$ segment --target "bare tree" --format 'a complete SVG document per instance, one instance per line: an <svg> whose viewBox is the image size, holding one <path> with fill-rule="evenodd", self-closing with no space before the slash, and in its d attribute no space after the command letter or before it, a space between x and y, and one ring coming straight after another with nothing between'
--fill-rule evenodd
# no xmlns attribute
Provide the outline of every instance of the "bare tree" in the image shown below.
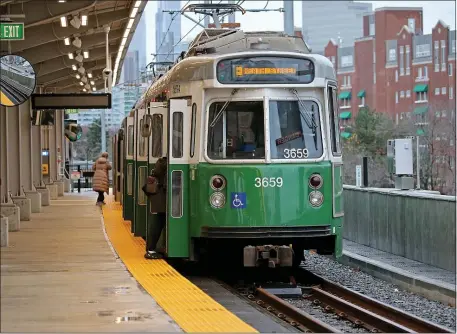
<svg viewBox="0 0 457 334"><path fill-rule="evenodd" d="M411 114L405 113L400 119L395 131L395 136L419 136L420 150L420 165L421 189L437 190L444 194L455 194L455 140L456 136L455 111L450 108L448 103L444 102L435 102L426 106L416 108Z"/></svg>

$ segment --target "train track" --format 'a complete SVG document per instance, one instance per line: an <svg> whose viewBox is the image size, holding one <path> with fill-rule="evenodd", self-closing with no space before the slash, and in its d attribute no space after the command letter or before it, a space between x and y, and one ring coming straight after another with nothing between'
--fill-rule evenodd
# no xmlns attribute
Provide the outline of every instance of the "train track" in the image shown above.
<svg viewBox="0 0 457 334"><path fill-rule="evenodd" d="M316 305L320 306L326 312L334 313L339 319L349 321L358 327L365 328L368 332L377 333L381 332L392 333L453 333L448 329L366 296L311 273L307 272L306 276L313 275L313 282L319 282L311 286L301 288L304 293L301 298L309 299ZM289 303L261 287L256 287L252 293L248 294L244 293L250 300L303 332L340 332L340 331Z"/></svg>
<svg viewBox="0 0 457 334"><path fill-rule="evenodd" d="M31 89L28 88L6 77L2 76L0 79L0 86L1 90L15 105L24 102L29 97L31 93Z"/></svg>

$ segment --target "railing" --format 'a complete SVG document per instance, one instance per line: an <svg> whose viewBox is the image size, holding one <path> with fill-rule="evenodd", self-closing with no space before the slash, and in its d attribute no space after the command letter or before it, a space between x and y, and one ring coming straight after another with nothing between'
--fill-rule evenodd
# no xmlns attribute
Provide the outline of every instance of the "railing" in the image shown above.
<svg viewBox="0 0 457 334"><path fill-rule="evenodd" d="M86 191L91 191L93 186L93 180L94 172L92 169L92 164L77 164L73 165L67 165L69 177L71 181L71 190L73 193L76 189L79 194L82 188ZM109 178L109 185L112 186L111 176ZM79 173L79 178L77 178L77 173ZM111 173L108 174L111 175Z"/></svg>

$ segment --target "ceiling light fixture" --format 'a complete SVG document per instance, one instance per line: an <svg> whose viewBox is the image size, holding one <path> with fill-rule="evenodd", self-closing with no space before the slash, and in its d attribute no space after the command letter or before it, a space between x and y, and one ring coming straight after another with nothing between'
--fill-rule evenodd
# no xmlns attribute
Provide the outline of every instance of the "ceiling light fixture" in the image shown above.
<svg viewBox="0 0 457 334"><path fill-rule="evenodd" d="M83 91L86 92L87 91L84 87Z"/></svg>
<svg viewBox="0 0 457 334"><path fill-rule="evenodd" d="M68 37L64 39L64 44L66 45L70 45L70 38Z"/></svg>
<svg viewBox="0 0 457 334"><path fill-rule="evenodd" d="M130 32L130 30L128 27L124 32L123 37L124 39L127 38Z"/></svg>
<svg viewBox="0 0 457 334"><path fill-rule="evenodd" d="M81 84L79 85L84 86L84 83L82 82L79 83Z"/></svg>
<svg viewBox="0 0 457 334"><path fill-rule="evenodd" d="M138 8L141 4L142 1L141 0L137 0L134 6L136 8Z"/></svg>
<svg viewBox="0 0 457 334"><path fill-rule="evenodd" d="M82 26L87 26L88 22L88 17L87 15L83 15L82 14L81 19L82 23L81 21Z"/></svg>
<svg viewBox="0 0 457 334"><path fill-rule="evenodd" d="M75 57L76 58L74 59L80 63L84 62L83 61L83 56L80 54L79 54Z"/></svg>
<svg viewBox="0 0 457 334"><path fill-rule="evenodd" d="M131 29L132 25L133 27L134 20L132 17L131 20L130 18L127 26L127 29Z"/></svg>
<svg viewBox="0 0 457 334"><path fill-rule="evenodd" d="M58 0L59 3L65 3L67 1L65 0Z"/></svg>
<svg viewBox="0 0 457 334"><path fill-rule="evenodd" d="M67 18L64 16L63 15L60 19L61 23L62 28L63 27L67 27Z"/></svg>
<svg viewBox="0 0 457 334"><path fill-rule="evenodd" d="M74 28L79 29L81 25L81 21L77 15L73 16L72 20L70 20L70 23Z"/></svg>
<svg viewBox="0 0 457 334"><path fill-rule="evenodd" d="M133 9L130 15L130 18L135 18L135 17L137 13L139 8L137 7L133 8Z"/></svg>
<svg viewBox="0 0 457 334"><path fill-rule="evenodd" d="M89 58L89 51L85 51L83 52L84 58L88 59L86 58Z"/></svg>
<svg viewBox="0 0 457 334"><path fill-rule="evenodd" d="M75 37L72 43L75 47L80 48L81 48L82 44L82 42L80 38L79 37Z"/></svg>
<svg viewBox="0 0 457 334"><path fill-rule="evenodd" d="M90 82L91 85L95 85L95 83L92 79Z"/></svg>
<svg viewBox="0 0 457 334"><path fill-rule="evenodd" d="M79 79L82 77L78 74L76 74L76 78Z"/></svg>
<svg viewBox="0 0 457 334"><path fill-rule="evenodd" d="M72 67L72 68L75 72L77 69L76 65L73 64Z"/></svg>
<svg viewBox="0 0 457 334"><path fill-rule="evenodd" d="M88 78L92 78L92 73L89 73L87 74Z"/></svg>
<svg viewBox="0 0 457 334"><path fill-rule="evenodd" d="M70 59L74 59L73 53L68 53L69 60Z"/></svg>
<svg viewBox="0 0 457 334"><path fill-rule="evenodd" d="M96 91L96 87L92 87L92 90L95 91Z"/></svg>

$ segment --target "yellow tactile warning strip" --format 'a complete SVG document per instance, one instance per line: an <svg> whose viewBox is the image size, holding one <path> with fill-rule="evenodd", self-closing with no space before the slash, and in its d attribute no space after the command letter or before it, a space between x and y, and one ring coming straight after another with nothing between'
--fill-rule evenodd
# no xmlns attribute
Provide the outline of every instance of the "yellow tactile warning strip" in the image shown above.
<svg viewBox="0 0 457 334"><path fill-rule="evenodd" d="M156 301L176 322L185 332L227 332L258 333L255 329L244 322L217 302L180 274L164 260L144 260L145 244L143 238L135 237L130 233L130 223L123 220L121 205L113 200L111 195L107 200L107 204L103 208L104 222L107 234L117 253L133 276Z"/></svg>
<svg viewBox="0 0 457 334"><path fill-rule="evenodd" d="M5 106L13 106L14 104L4 93L0 91L0 103Z"/></svg>

